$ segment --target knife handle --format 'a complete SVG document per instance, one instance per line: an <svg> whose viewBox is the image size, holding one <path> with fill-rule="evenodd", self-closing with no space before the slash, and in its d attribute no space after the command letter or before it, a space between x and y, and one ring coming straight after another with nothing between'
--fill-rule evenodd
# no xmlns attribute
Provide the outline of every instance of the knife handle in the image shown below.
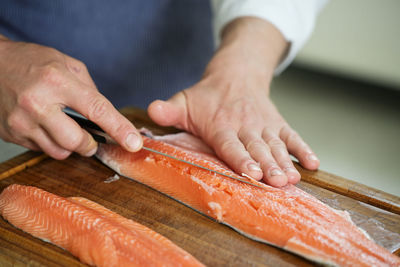
<svg viewBox="0 0 400 267"><path fill-rule="evenodd" d="M98 125L91 121L87 119L78 113L70 109L67 108L62 111L76 122L84 129L89 132L95 141L99 142L100 143L112 144L116 144L118 143L114 140L98 126Z"/></svg>

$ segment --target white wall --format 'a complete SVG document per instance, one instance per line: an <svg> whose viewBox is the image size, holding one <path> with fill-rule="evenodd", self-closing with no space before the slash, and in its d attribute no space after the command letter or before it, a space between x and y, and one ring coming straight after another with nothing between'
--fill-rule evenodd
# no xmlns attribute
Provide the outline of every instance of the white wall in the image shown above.
<svg viewBox="0 0 400 267"><path fill-rule="evenodd" d="M400 90L400 0L331 0L319 16L314 34L295 60L296 64L324 70L359 79L393 87Z"/></svg>

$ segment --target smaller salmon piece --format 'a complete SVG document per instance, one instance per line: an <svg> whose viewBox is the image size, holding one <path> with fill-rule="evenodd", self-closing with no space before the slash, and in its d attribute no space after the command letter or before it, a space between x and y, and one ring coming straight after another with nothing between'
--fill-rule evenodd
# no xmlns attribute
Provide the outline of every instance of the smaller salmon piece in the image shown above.
<svg viewBox="0 0 400 267"><path fill-rule="evenodd" d="M126 218L90 200L80 197L72 197L66 198L55 195L35 187L13 184L4 189L0 196L0 214L13 225L36 237L54 244L69 251L83 262L90 265L103 266L204 266L192 256L163 236L140 224Z"/></svg>

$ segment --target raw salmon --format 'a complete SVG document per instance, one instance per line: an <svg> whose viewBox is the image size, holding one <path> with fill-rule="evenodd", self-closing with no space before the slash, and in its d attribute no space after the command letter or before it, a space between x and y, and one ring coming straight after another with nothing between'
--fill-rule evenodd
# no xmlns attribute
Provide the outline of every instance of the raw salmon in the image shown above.
<svg viewBox="0 0 400 267"><path fill-rule="evenodd" d="M319 263L343 266L400 266L400 258L374 243L352 222L348 213L333 209L293 185L289 185L283 188L275 188L242 176L237 175L222 162L198 139L187 134L181 133L175 135L144 137L144 145L153 149L216 171L243 179L261 186L260 188L145 150L134 153L127 152L119 146L109 145L100 145L97 155L100 160L120 174L131 178L158 190L198 211L211 217L222 223L231 227L249 238L277 246Z"/></svg>
<svg viewBox="0 0 400 267"><path fill-rule="evenodd" d="M192 256L161 235L140 224L125 218L88 199L77 197L64 198L34 187L14 184L7 187L0 195L0 212L3 217L15 226L41 239L52 243L69 251L83 262L91 265L104 266L204 266Z"/></svg>

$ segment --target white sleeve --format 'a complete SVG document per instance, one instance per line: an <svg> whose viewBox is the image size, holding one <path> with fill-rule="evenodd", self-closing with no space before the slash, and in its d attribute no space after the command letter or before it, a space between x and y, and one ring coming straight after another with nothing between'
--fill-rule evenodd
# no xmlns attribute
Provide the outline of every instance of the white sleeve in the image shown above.
<svg viewBox="0 0 400 267"><path fill-rule="evenodd" d="M251 16L261 18L266 20L273 24L282 34L286 40L290 43L290 47L286 56L275 70L275 74L278 74L288 66L305 43L311 34L314 27L315 20L318 13L328 0L211 0L213 12L213 24L214 38L218 48L220 41L220 33L227 24L238 17Z"/></svg>

